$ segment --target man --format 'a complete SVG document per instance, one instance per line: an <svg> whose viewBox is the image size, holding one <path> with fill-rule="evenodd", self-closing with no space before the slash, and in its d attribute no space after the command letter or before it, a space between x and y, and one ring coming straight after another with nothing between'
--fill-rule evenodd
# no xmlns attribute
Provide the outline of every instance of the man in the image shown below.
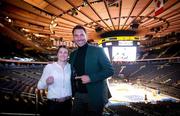
<svg viewBox="0 0 180 116"><path fill-rule="evenodd" d="M87 42L87 34L85 28L79 25L78 25L74 27L72 32L73 36L73 40L79 48L77 49L70 54L70 62L72 70L72 84L74 96L74 101L73 105L72 114L74 116L102 116L103 109L105 105L108 101L108 98L111 97L107 84L106 79L114 74L114 71L111 64L102 48L90 45Z"/></svg>

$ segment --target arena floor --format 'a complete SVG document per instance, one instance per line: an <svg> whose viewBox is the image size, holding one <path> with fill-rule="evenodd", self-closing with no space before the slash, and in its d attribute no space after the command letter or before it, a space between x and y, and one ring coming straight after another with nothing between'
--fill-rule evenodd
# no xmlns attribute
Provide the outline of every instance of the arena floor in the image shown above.
<svg viewBox="0 0 180 116"><path fill-rule="evenodd" d="M150 102L155 104L157 100L158 101L164 101L168 100L175 101L180 101L179 99L166 95L165 95L161 93L157 90L153 90L148 88L146 88L142 86L129 84L127 83L110 83L109 85L112 96L112 98L110 98L110 103L116 103L127 104L131 102Z"/></svg>

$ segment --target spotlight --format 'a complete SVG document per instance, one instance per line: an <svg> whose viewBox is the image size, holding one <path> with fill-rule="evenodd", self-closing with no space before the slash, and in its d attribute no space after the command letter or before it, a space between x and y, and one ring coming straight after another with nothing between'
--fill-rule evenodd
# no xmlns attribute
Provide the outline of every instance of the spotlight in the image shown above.
<svg viewBox="0 0 180 116"><path fill-rule="evenodd" d="M71 11L71 15L73 16L78 15L78 11L77 13L76 9L73 8Z"/></svg>
<svg viewBox="0 0 180 116"><path fill-rule="evenodd" d="M119 6L118 1L119 0L106 0L108 4L109 7L113 7L114 6L118 7Z"/></svg>
<svg viewBox="0 0 180 116"><path fill-rule="evenodd" d="M55 27L59 24L56 22L56 16L53 16L52 19L52 21L51 21L49 26L50 28L51 33L54 34L55 34L55 30L54 32Z"/></svg>
<svg viewBox="0 0 180 116"><path fill-rule="evenodd" d="M132 23L131 25L131 29L134 30L138 29L139 25L138 23Z"/></svg>
<svg viewBox="0 0 180 116"><path fill-rule="evenodd" d="M87 0L84 0L83 3L82 7L83 5L83 7L88 5L87 2Z"/></svg>
<svg viewBox="0 0 180 116"><path fill-rule="evenodd" d="M96 33L97 32L101 32L103 29L103 28L98 26L98 27L95 28Z"/></svg>

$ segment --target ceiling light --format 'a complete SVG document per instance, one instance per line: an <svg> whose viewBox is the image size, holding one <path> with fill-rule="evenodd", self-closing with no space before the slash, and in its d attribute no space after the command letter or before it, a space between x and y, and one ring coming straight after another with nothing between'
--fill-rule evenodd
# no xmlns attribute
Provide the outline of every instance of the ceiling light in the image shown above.
<svg viewBox="0 0 180 116"><path fill-rule="evenodd" d="M101 27L97 26L95 29L96 32L100 32L104 29Z"/></svg>
<svg viewBox="0 0 180 116"><path fill-rule="evenodd" d="M138 29L139 25L138 23L132 23L131 25L131 29L134 30Z"/></svg>
<svg viewBox="0 0 180 116"><path fill-rule="evenodd" d="M54 16L53 15L52 20L50 23L50 30L52 34L55 34L54 28L59 24L56 22L56 16Z"/></svg>
<svg viewBox="0 0 180 116"><path fill-rule="evenodd" d="M74 7L71 11L71 15L73 16L78 15L78 13L76 9Z"/></svg>
<svg viewBox="0 0 180 116"><path fill-rule="evenodd" d="M11 19L7 16L6 15L5 20L10 23L12 22L12 19Z"/></svg>
<svg viewBox="0 0 180 116"><path fill-rule="evenodd" d="M56 17L54 16L53 15L51 23L52 27L56 27L58 24L56 21Z"/></svg>
<svg viewBox="0 0 180 116"><path fill-rule="evenodd" d="M118 0L106 0L108 4L109 7L113 7L114 6L118 7L119 5Z"/></svg>
<svg viewBox="0 0 180 116"><path fill-rule="evenodd" d="M84 0L83 3L82 7L83 5L83 7L88 5L87 2L87 0Z"/></svg>

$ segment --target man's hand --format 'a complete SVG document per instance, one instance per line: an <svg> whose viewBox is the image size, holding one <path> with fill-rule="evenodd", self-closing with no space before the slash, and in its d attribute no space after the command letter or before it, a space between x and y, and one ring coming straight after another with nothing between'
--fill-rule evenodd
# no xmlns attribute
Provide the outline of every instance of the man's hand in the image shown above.
<svg viewBox="0 0 180 116"><path fill-rule="evenodd" d="M54 77L53 76L49 76L46 81L47 85L50 85L54 83Z"/></svg>
<svg viewBox="0 0 180 116"><path fill-rule="evenodd" d="M91 81L88 75L81 75L83 76L78 76L74 78L77 79L81 79L82 83L85 84L89 83Z"/></svg>

